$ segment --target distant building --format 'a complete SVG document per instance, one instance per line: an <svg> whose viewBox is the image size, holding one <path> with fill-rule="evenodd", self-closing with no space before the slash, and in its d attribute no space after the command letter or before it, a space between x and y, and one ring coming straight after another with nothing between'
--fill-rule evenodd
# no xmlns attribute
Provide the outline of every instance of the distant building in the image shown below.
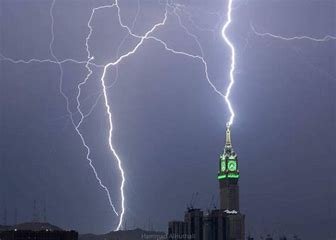
<svg viewBox="0 0 336 240"><path fill-rule="evenodd" d="M30 240L28 239L37 240L78 240L78 233L74 231L40 231L20 230L11 230L9 231L4 231L0 232L0 239L3 240Z"/></svg>
<svg viewBox="0 0 336 240"><path fill-rule="evenodd" d="M203 231L204 240L215 240L219 239L228 240L241 240L245 239L244 232L244 215L237 213L231 213L224 210L220 209L218 210L214 210L212 211L204 217L204 233Z"/></svg>
<svg viewBox="0 0 336 240"><path fill-rule="evenodd" d="M171 235L171 239L184 239L207 240L245 240L245 215L240 213L239 204L239 186L238 181L240 176L239 172L237 155L234 151L231 142L231 137L230 126L227 126L226 135L226 142L223 153L220 155L218 176L220 195L220 209L213 210L205 214L199 209L189 209L185 214L184 222L169 222L168 233L180 233L177 235Z"/></svg>
<svg viewBox="0 0 336 240"><path fill-rule="evenodd" d="M202 211L199 209L188 209L188 210L185 214L185 221L186 229L185 227L186 232L185 233L189 236L193 236L191 237L195 240L203 240L203 211Z"/></svg>
<svg viewBox="0 0 336 240"><path fill-rule="evenodd" d="M168 225L168 239L170 240L178 238L183 238L183 236L186 232L186 225L184 221L170 221Z"/></svg>

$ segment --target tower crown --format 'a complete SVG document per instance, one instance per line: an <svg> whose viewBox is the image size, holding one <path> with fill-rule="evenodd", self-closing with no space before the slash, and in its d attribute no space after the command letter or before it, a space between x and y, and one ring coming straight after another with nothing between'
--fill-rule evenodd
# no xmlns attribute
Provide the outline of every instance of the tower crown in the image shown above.
<svg viewBox="0 0 336 240"><path fill-rule="evenodd" d="M232 178L237 179L239 178L239 174L237 156L233 149L231 139L231 133L230 126L231 125L227 124L226 131L226 137L224 149L223 153L220 155L219 166L218 178L219 180Z"/></svg>

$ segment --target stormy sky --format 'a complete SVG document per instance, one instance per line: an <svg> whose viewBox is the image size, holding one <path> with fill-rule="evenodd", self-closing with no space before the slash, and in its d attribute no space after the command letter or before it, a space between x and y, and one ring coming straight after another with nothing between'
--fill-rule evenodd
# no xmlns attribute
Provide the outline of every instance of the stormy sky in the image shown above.
<svg viewBox="0 0 336 240"><path fill-rule="evenodd" d="M251 23L259 32L268 32L287 37L302 35L317 37L336 34L336 2L332 0L234 0L233 21L227 33L237 49L235 81L231 97L236 116L232 129L233 146L239 156L241 199L241 211L246 214L246 233L297 233L305 239L331 239L336 236L334 228L336 223L336 146L335 142L336 128L336 41L316 42L307 40L285 41L255 35L251 29ZM193 193L200 193L195 205L205 210L212 207L212 196L218 203L218 186L217 177L218 157L224 146L225 124L229 116L228 110L222 98L215 93L206 80L202 63L198 60L169 53L157 42L148 39L135 53L107 72L108 95L113 119L113 143L121 158L126 177L125 193L126 199L125 225L129 228L136 226L148 228L150 221L155 229L166 230L168 220L181 219ZM119 218L111 211L105 192L100 188L86 159L86 152L68 116L65 99L60 93L60 69L56 63L41 63L17 64L4 60L0 64L0 188L1 217L6 207L9 225L14 222L14 208L18 210L18 222L31 221L33 213L33 201L37 199L40 210L46 201L48 221L61 227L87 232L102 233L114 230ZM50 59L51 24L50 9L52 0L0 0L0 55L16 60ZM187 13L181 13L181 19L190 32L197 35L203 48L210 78L219 90L226 91L231 53L221 37L221 29L226 18L227 1L184 0L172 2L185 5ZM82 90L80 101L84 114L92 111L80 128L91 150L91 157L99 175L110 191L116 207L120 211L120 175L117 164L108 147L108 118L101 93L101 68L92 67L93 73ZM59 60L70 58L84 61L88 58L84 42L90 30L87 25L92 9L112 2L96 0L56 0L53 10L54 22L54 52ZM132 49L137 42L119 24L115 7L99 11L92 20L93 31L89 43L95 64L105 64ZM194 39L186 34L174 15L168 15L167 24L153 33L174 49L200 55L199 49ZM63 79L62 90L69 99L69 107L77 122L80 116L76 110L77 86L88 74L85 64L63 63ZM155 0L140 0L140 9L133 30L141 36L164 17L164 5ZM130 27L137 13L138 2L134 0L120 0L121 15L124 23Z"/></svg>

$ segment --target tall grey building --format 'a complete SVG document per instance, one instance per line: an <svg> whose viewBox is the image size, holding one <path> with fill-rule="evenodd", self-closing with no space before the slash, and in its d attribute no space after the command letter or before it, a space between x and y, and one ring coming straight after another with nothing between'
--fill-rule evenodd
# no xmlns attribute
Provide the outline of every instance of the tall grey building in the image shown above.
<svg viewBox="0 0 336 240"><path fill-rule="evenodd" d="M214 239L237 240L241 240L245 239L245 216L240 213L239 194L239 179L240 175L238 165L238 158L233 148L231 140L231 134L230 127L228 124L226 132L226 141L223 153L220 155L219 164L218 178L220 191L220 209L213 211L209 214L212 218L215 223L214 231L218 233Z"/></svg>
<svg viewBox="0 0 336 240"><path fill-rule="evenodd" d="M231 212L221 209L217 210L213 210L204 216L203 229L203 240L244 240L245 238L244 220L245 216L239 213Z"/></svg>
<svg viewBox="0 0 336 240"><path fill-rule="evenodd" d="M234 152L231 141L231 135L230 128L228 125L226 132L226 141L223 153L220 155L218 176L220 192L220 208L225 210L234 211L239 211L239 186L238 182L239 178L239 174L237 154Z"/></svg>
<svg viewBox="0 0 336 240"><path fill-rule="evenodd" d="M239 179L240 175L238 165L238 157L232 147L230 126L228 124L226 132L226 142L222 153L219 159L219 169L217 177L219 182L220 200L220 209L215 209L205 214L199 209L189 209L185 214L184 224L175 222L171 222L169 225L169 233L177 232L186 239L205 240L245 240L245 215L240 213L239 198ZM184 229L182 234L181 229ZM178 235L172 235L173 237Z"/></svg>
<svg viewBox="0 0 336 240"><path fill-rule="evenodd" d="M185 212L185 221L186 231L185 233L189 236L190 236L195 240L203 240L203 211L199 210L201 209L196 209L192 208L187 210L189 211Z"/></svg>
<svg viewBox="0 0 336 240"><path fill-rule="evenodd" d="M168 239L171 240L179 238L180 240L182 237L182 240L185 233L186 235L186 223L183 221L170 221L168 225Z"/></svg>

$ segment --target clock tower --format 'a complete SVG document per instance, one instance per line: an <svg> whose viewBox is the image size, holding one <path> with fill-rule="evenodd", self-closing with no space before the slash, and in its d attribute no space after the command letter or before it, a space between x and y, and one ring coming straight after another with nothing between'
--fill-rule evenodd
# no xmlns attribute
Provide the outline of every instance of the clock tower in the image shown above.
<svg viewBox="0 0 336 240"><path fill-rule="evenodd" d="M226 141L223 153L220 155L219 162L219 167L218 176L220 191L220 209L225 210L239 212L239 184L238 186L239 174L237 154L234 152L231 141L231 134L230 127L231 126L227 125L226 134Z"/></svg>
<svg viewBox="0 0 336 240"><path fill-rule="evenodd" d="M239 177L238 160L237 155L232 148L230 126L227 124L226 135L226 141L224 149L219 158L219 165L218 178L220 190L220 208L207 211L205 214L200 209L188 208L188 209L185 215L185 221L181 222L177 221L170 222L168 231L170 238L168 239L174 239L177 234L187 234L188 237L191 233L195 235L195 240L245 240L245 215L240 212L239 205L239 187L238 183Z"/></svg>

